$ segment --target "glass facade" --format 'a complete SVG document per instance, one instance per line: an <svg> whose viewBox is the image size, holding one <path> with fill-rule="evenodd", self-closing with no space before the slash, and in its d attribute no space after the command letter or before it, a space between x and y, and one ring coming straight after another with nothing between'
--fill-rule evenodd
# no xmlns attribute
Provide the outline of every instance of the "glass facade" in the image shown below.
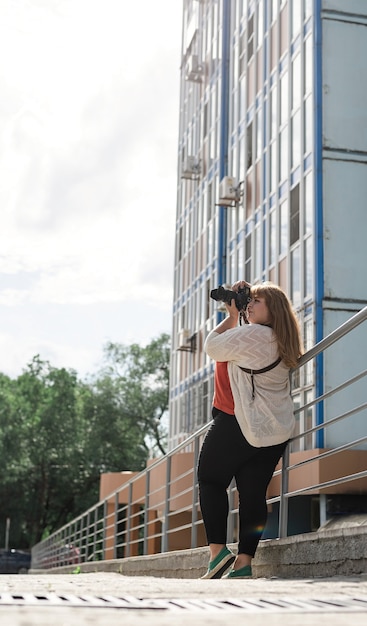
<svg viewBox="0 0 367 626"><path fill-rule="evenodd" d="M243 278L252 283L267 280L275 282L287 291L299 316L307 343L313 344L314 310L314 145L314 95L313 56L314 26L313 3L306 0L184 0L178 165L179 169L174 280L173 335L170 394L170 446L174 447L188 435L210 419L213 388L213 365L203 352L203 343L207 334L223 316L217 303L210 299L210 289ZM308 370L296 389L298 400L302 405L312 392L312 373ZM235 181L235 199L223 198L223 180L231 176Z"/></svg>

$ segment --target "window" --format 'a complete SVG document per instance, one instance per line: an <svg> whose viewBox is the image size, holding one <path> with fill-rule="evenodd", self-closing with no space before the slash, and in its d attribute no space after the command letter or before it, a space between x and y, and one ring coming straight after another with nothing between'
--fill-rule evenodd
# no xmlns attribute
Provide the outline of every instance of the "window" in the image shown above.
<svg viewBox="0 0 367 626"><path fill-rule="evenodd" d="M300 229L299 226L299 184L291 190L290 199L290 245L292 246L299 238Z"/></svg>
<svg viewBox="0 0 367 626"><path fill-rule="evenodd" d="M310 35L305 41L304 46L304 61L305 67L304 71L305 73L304 86L304 90L305 94L310 93L312 89L313 72L313 68L312 39Z"/></svg>
<svg viewBox="0 0 367 626"><path fill-rule="evenodd" d="M301 99L301 68L300 53L294 59L292 63L292 111L300 107Z"/></svg>
<svg viewBox="0 0 367 626"><path fill-rule="evenodd" d="M245 142L243 134L242 136L239 140L238 148L239 158L239 180L243 180L245 171L246 171L245 162Z"/></svg>
<svg viewBox="0 0 367 626"><path fill-rule="evenodd" d="M278 160L277 157L277 145L275 140L271 145L270 150L270 191L274 191L276 187L277 179L277 164Z"/></svg>
<svg viewBox="0 0 367 626"><path fill-rule="evenodd" d="M312 14L313 0L304 0L304 19L307 20Z"/></svg>
<svg viewBox="0 0 367 626"><path fill-rule="evenodd" d="M280 205L279 216L279 253L283 254L287 251L288 247L288 225L289 221L288 214L288 204L287 200Z"/></svg>
<svg viewBox="0 0 367 626"><path fill-rule="evenodd" d="M249 62L252 57L254 53L254 14L252 14L252 15L248 21L247 32L247 62Z"/></svg>
<svg viewBox="0 0 367 626"><path fill-rule="evenodd" d="M210 293L211 289L210 285L210 281L209 278L206 282L205 290L205 303L206 305L205 320L208 320L210 317Z"/></svg>
<svg viewBox="0 0 367 626"><path fill-rule="evenodd" d="M288 21L289 5L282 1L281 5L285 4L284 8L281 6L280 19L280 57L288 50L288 42L289 34Z"/></svg>
<svg viewBox="0 0 367 626"><path fill-rule="evenodd" d="M186 324L188 318L187 316L186 309L186 305L184 305L181 310L180 317L180 328L182 329L187 327Z"/></svg>
<svg viewBox="0 0 367 626"><path fill-rule="evenodd" d="M300 115L300 110L298 110L293 117L291 123L291 167L293 168L299 164L301 160L301 146Z"/></svg>
<svg viewBox="0 0 367 626"><path fill-rule="evenodd" d="M274 87L270 94L270 138L272 139L276 136L277 126L277 87Z"/></svg>
<svg viewBox="0 0 367 626"><path fill-rule="evenodd" d="M270 4L271 12L271 21L273 21L276 19L278 12L278 0L271 0L271 6Z"/></svg>
<svg viewBox="0 0 367 626"><path fill-rule="evenodd" d="M312 97L310 96L305 100L304 107L304 150L305 154L309 153L312 149L313 139L313 130L312 107Z"/></svg>
<svg viewBox="0 0 367 626"><path fill-rule="evenodd" d="M238 247L237 266L237 273L235 277L235 281L238 277L244 276L245 269L244 260L244 250L243 246L242 241Z"/></svg>
<svg viewBox="0 0 367 626"><path fill-rule="evenodd" d="M208 102L204 104L203 119L203 136L206 137L208 133L209 119L208 121L209 113L209 107Z"/></svg>
<svg viewBox="0 0 367 626"><path fill-rule="evenodd" d="M269 216L269 264L272 265L275 263L276 257L276 214L274 209Z"/></svg>
<svg viewBox="0 0 367 626"><path fill-rule="evenodd" d="M300 395L298 394L292 396L294 410L296 411L295 418L295 427L293 433L293 437L296 437L301 431L301 413L297 410L301 407L301 402ZM290 445L290 452L298 452L301 448L301 443L303 440L302 438L298 438L294 440L296 441L292 441ZM292 388L298 387L300 386L296 384L295 375L297 371L292 374Z"/></svg>
<svg viewBox="0 0 367 626"><path fill-rule="evenodd" d="M314 343L313 330L313 323L312 319L307 319L304 323L304 327L303 338L305 351L308 351L312 347ZM313 365L313 361L311 359L304 367L304 384L312 384Z"/></svg>
<svg viewBox="0 0 367 626"><path fill-rule="evenodd" d="M259 279L261 274L261 257L262 253L261 238L261 234L260 225L259 223L255 229L255 245L254 254L255 258L254 277L255 279Z"/></svg>
<svg viewBox="0 0 367 626"><path fill-rule="evenodd" d="M252 166L253 162L253 123L250 123L248 127L247 128L247 169L248 169Z"/></svg>
<svg viewBox="0 0 367 626"><path fill-rule="evenodd" d="M261 46L263 39L263 26L264 28L263 19L263 0L259 0L258 8L257 29L257 47Z"/></svg>
<svg viewBox="0 0 367 626"><path fill-rule="evenodd" d="M308 174L305 178L304 187L304 233L309 235L312 231L313 219L313 198L312 175Z"/></svg>
<svg viewBox="0 0 367 626"><path fill-rule="evenodd" d="M280 123L281 125L287 121L288 117L288 72L285 72L280 80Z"/></svg>
<svg viewBox="0 0 367 626"><path fill-rule="evenodd" d="M313 322L311 318L304 321L304 327L303 338L305 351L309 350L313 347L314 343L313 332ZM306 382L310 383L313 381L309 380ZM311 363L312 365L312 360Z"/></svg>
<svg viewBox="0 0 367 626"><path fill-rule="evenodd" d="M246 62L245 45L246 41L244 35L240 35L239 46L239 54L240 58L239 67L239 71L241 76L243 75L246 69Z"/></svg>
<svg viewBox="0 0 367 626"><path fill-rule="evenodd" d="M231 130L238 127L238 123L239 101L239 93L238 88L234 89L232 93L232 97L230 98L231 102L231 121L230 119ZM235 78L235 85L237 81Z"/></svg>
<svg viewBox="0 0 367 626"><path fill-rule="evenodd" d="M288 163L288 158L289 154L288 147L288 125L280 132L279 153L279 164L280 170L279 174L280 182L287 178L289 170Z"/></svg>
<svg viewBox="0 0 367 626"><path fill-rule="evenodd" d="M179 230L178 237L179 241L178 242L178 260L181 260L183 256L183 227L181 226Z"/></svg>
<svg viewBox="0 0 367 626"><path fill-rule="evenodd" d="M304 413L304 430L311 430L314 425L313 413L314 407L311 406L306 409L306 413ZM310 433L305 437L304 447L307 449L311 449L315 447L315 433ZM305 394L305 405L310 404L313 398L313 392L309 389ZM307 363L305 367L306 372L311 364L312 367L312 361Z"/></svg>
<svg viewBox="0 0 367 626"><path fill-rule="evenodd" d="M245 76L243 76L240 81L239 90L239 119L240 121L244 119L246 114L246 80Z"/></svg>
<svg viewBox="0 0 367 626"><path fill-rule="evenodd" d="M207 217L208 223L212 217L212 208L213 188L213 184L211 181L208 185L207 196Z"/></svg>
<svg viewBox="0 0 367 626"><path fill-rule="evenodd" d="M260 108L257 113L256 116L256 159L260 157L262 153L262 137L263 133L262 124L262 109Z"/></svg>
<svg viewBox="0 0 367 626"><path fill-rule="evenodd" d="M245 243L245 277L248 282L251 278L251 232L250 234L246 236Z"/></svg>
<svg viewBox="0 0 367 626"><path fill-rule="evenodd" d="M301 24L301 4L300 0L291 0L291 40L300 32Z"/></svg>
<svg viewBox="0 0 367 626"><path fill-rule="evenodd" d="M312 238L308 237L304 243L304 273L305 297L307 298L312 296L312 289L313 265L312 242Z"/></svg>
<svg viewBox="0 0 367 626"><path fill-rule="evenodd" d="M209 393L209 386L208 381L204 381L202 388L202 420L201 420L203 424L207 423L209 418L208 409L211 399Z"/></svg>
<svg viewBox="0 0 367 626"><path fill-rule="evenodd" d="M207 243L207 260L206 258L207 263L210 263L214 256L214 235L213 230L214 230L213 226L213 222L212 222L208 225L207 234L207 238L208 236Z"/></svg>
<svg viewBox="0 0 367 626"><path fill-rule="evenodd" d="M300 273L300 250L298 245L291 253L291 299L294 307L299 307L301 303Z"/></svg>

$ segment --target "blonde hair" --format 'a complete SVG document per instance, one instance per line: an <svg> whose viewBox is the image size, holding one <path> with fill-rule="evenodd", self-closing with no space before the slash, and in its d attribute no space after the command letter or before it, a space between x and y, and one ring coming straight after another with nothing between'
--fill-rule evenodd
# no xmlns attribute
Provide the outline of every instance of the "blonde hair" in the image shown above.
<svg viewBox="0 0 367 626"><path fill-rule="evenodd" d="M287 367L292 368L296 366L298 358L302 355L304 350L300 330L299 322L294 311L291 303L284 291L278 286L270 282L262 283L251 286L251 297L253 298L258 296L263 297L270 314L270 325L274 332L277 340L279 356Z"/></svg>

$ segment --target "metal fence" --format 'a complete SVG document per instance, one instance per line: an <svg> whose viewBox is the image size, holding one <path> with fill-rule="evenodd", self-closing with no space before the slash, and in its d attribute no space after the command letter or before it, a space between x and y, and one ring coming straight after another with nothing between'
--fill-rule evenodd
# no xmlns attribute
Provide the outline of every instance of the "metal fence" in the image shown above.
<svg viewBox="0 0 367 626"><path fill-rule="evenodd" d="M295 411L298 427L269 486L267 506L277 508L278 536L283 537L288 535L288 504L294 497L314 494L320 500L330 493L367 494L367 444L366 427L367 407L365 385L360 385L367 373L366 368L351 374L352 367L342 363L343 343L352 333L366 332L363 323L367 318L367 306L304 355L291 375L294 395L298 398ZM88 510L33 547L32 552L32 568L49 568L88 562L152 554L207 545L201 519L195 470L202 441L210 424L206 424L165 456L149 463L145 470L128 478L124 484ZM297 384L301 390L300 381L308 377L307 368L332 348L338 348L332 358L341 358L340 371L347 373L349 377L317 397L297 395ZM230 510L228 529L228 543L237 542L237 521L238 505L236 489L233 483L229 489ZM333 440L333 445L319 447L315 444L319 432L325 435L325 440ZM319 424L314 414L322 408L323 418ZM330 438L324 434L330 430L333 434ZM331 412L336 407L344 410ZM300 401L301 396L308 401ZM324 521L322 512L319 518Z"/></svg>

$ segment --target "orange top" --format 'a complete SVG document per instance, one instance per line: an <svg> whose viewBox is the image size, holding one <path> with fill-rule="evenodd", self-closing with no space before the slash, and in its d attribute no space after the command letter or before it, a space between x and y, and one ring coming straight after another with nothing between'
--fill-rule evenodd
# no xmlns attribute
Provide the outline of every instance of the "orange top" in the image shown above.
<svg viewBox="0 0 367 626"><path fill-rule="evenodd" d="M214 382L214 391L213 406L223 412L232 415L234 414L234 402L229 379L227 367L227 362L216 362Z"/></svg>

